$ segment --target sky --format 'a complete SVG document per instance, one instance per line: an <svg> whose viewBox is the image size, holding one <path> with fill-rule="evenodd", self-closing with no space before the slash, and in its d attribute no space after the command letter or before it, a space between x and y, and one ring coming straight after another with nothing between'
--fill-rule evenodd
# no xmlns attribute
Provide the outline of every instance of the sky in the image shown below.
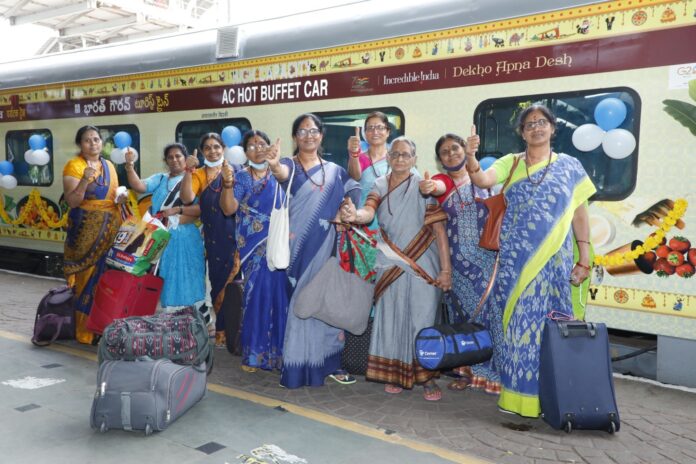
<svg viewBox="0 0 696 464"><path fill-rule="evenodd" d="M297 2L282 0L257 0L255 1L242 1L234 2L234 24L240 24L275 17L280 17L339 5L365 2L367 0L304 0ZM28 58L34 55L48 39L56 35L56 32L44 27L29 24L17 26L10 26L8 20L0 17L0 45L0 63Z"/></svg>

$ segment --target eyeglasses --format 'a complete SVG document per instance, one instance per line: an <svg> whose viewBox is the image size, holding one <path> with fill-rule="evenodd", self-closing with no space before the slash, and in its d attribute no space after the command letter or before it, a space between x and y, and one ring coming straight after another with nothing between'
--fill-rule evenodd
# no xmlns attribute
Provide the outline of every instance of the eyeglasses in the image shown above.
<svg viewBox="0 0 696 464"><path fill-rule="evenodd" d="M269 146L265 144L259 144L253 145L255 144L251 144L247 145L246 150L250 152L254 152L258 151L260 152L266 150Z"/></svg>
<svg viewBox="0 0 696 464"><path fill-rule="evenodd" d="M530 131L534 129L535 127L544 128L548 125L549 125L549 121L546 119L541 118L543 119L538 119L538 120L525 123L523 127L525 131Z"/></svg>
<svg viewBox="0 0 696 464"><path fill-rule="evenodd" d="M396 160L399 158L401 158L405 160L409 160L415 157L415 154L408 152L390 152L388 155L391 160Z"/></svg>
<svg viewBox="0 0 696 464"><path fill-rule="evenodd" d="M454 143L449 147L451 148L447 148L440 150L439 155L441 158L444 157L450 157L459 153L456 153L463 149L461 145Z"/></svg>
<svg viewBox="0 0 696 464"><path fill-rule="evenodd" d="M210 145L204 145L202 148L204 152L208 152L214 150L219 150L223 148L221 145L217 144L214 144Z"/></svg>
<svg viewBox="0 0 696 464"><path fill-rule="evenodd" d="M309 136L315 137L319 135L321 132L318 128L313 128L309 129L298 129L296 133L297 137L302 138Z"/></svg>
<svg viewBox="0 0 696 464"><path fill-rule="evenodd" d="M384 125L369 125L365 126L365 131L368 132L381 132L385 131L389 128L388 127Z"/></svg>

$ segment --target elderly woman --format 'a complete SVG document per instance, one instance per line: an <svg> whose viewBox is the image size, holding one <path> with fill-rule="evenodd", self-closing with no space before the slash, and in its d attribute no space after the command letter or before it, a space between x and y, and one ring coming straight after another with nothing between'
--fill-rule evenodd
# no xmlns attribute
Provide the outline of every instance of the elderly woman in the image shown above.
<svg viewBox="0 0 696 464"><path fill-rule="evenodd" d="M448 216L447 229L453 271L452 278L452 298L456 298L465 314L471 319L491 279L495 261L495 253L478 247L484 217L475 200L490 197L490 190L477 188L472 183L465 166L465 141L457 134L446 134L438 139L435 148L435 154L446 173L433 176L430 180L427 171L424 179L420 184L421 194L434 196ZM469 386L483 390L494 395L500 393L500 378L492 360L469 368L465 367L455 370L461 377L447 385L450 390L462 390ZM492 307L483 306L477 315L475 322L481 323L488 328L493 338L494 350L498 350L502 335L501 313L493 313ZM456 321L458 316L454 313L450 316Z"/></svg>
<svg viewBox="0 0 696 464"><path fill-rule="evenodd" d="M510 173L515 156L520 160L504 192L507 204L500 237L500 268L489 302L496 312L502 312L503 336L499 368L502 386L498 405L503 410L529 417L538 417L540 413L538 389L540 341L547 314L551 309L572 316L571 285L579 285L588 277L590 269L589 225L586 201L595 192L595 188L579 161L569 155L553 153L551 142L556 126L555 117L545 106L534 104L520 113L517 129L527 146L523 153L511 154L498 159L488 170L482 171L475 156L480 140L472 127L472 136L467 139L467 166L473 183L482 188L487 188L505 180ZM573 245L575 241L579 251L579 259L574 262Z"/></svg>
<svg viewBox="0 0 696 464"><path fill-rule="evenodd" d="M279 142L271 146L268 136L263 131L251 130L244 135L242 145L249 161L248 166L235 174L228 164L223 164L223 191L220 198L220 206L225 215L236 215L236 237L244 279L243 304L243 314L241 334L242 368L251 373L258 368L266 370L280 369L282 365L283 341L285 334L288 301L286 284L287 278L284 270L270 270L265 260L270 218L278 182L271 174L266 158L269 150L279 151ZM276 201L280 204L285 196L281 195Z"/></svg>
<svg viewBox="0 0 696 464"><path fill-rule="evenodd" d="M93 334L86 329L86 321L91 308L97 283L106 266L105 262L106 254L112 244L121 223L121 216L115 203L118 180L115 168L111 162L101 157L103 142L98 129L93 126L83 126L77 132L75 142L81 151L65 165L63 172L64 197L70 208L67 235L64 247L64 270L67 283L73 288L75 296L76 339L81 343L90 344L93 340Z"/></svg>
<svg viewBox="0 0 696 464"><path fill-rule="evenodd" d="M350 201L341 210L342 221L360 224L371 223L376 213L382 232L382 237L389 246L416 262L429 276L438 275L433 285L390 261L384 253L378 254L376 266L378 279L375 289L376 308L366 375L366 379L385 383L385 393L399 394L403 388L412 389L414 384L424 384L424 399L434 401L441 399L441 392L434 379L435 374L420 367L415 359L414 346L415 337L420 330L433 324L440 299L440 289L449 290L451 286L451 268L449 250L445 228L446 215L434 202L422 196L418 187L420 176L411 172L416 162L416 148L414 143L406 137L399 137L392 142L389 158L391 173L377 179L364 207L357 210Z"/></svg>
<svg viewBox="0 0 696 464"><path fill-rule="evenodd" d="M201 213L198 205L185 206L180 198L181 185L186 165L185 160L188 155L186 147L179 143L171 143L164 148L164 160L169 171L165 173L158 173L141 181L134 167L134 154L130 151L126 153L126 163L125 167L129 183L132 189L139 193L152 193L151 214L160 216L166 224L170 233L170 239L160 258L159 267L159 275L165 280L160 299L161 305L165 311L185 306L201 307L205 300L205 268L203 240L195 222Z"/></svg>
<svg viewBox="0 0 696 464"><path fill-rule="evenodd" d="M180 196L184 205L192 205L196 197L199 197L200 217L203 224L204 241L208 271L211 288L210 295L216 317L215 327L211 327L211 331L215 331L216 346L225 346L225 323L223 315L226 311L220 311L225 301L225 291L240 269L235 237L235 217L225 215L220 207L220 198L223 188L221 172L224 160L223 155L225 146L219 133L207 133L201 137L199 146L204 158L204 166L196 170L199 162L195 152L185 160L187 165L182 179ZM203 311L209 321L212 317Z"/></svg>
<svg viewBox="0 0 696 464"><path fill-rule="evenodd" d="M292 131L296 148L293 157L280 159L278 150L269 152L268 160L271 171L278 181L285 182L292 176L290 191L290 264L287 270L290 300L285 338L283 366L281 374L281 385L290 388L323 385L325 377L329 376L340 383L354 383L355 379L340 369L344 332L315 318L301 319L294 314L295 297L313 278L332 254L335 247L336 230L329 221L337 219L339 208L346 197L358 202L360 191L358 183L349 177L345 169L321 158L321 145L324 134L324 124L315 114L302 114L293 122Z"/></svg>

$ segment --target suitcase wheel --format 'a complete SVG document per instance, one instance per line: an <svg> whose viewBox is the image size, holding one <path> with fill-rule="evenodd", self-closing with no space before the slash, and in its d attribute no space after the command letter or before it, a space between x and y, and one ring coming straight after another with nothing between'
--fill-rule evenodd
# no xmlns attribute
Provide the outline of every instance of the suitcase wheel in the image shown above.
<svg viewBox="0 0 696 464"><path fill-rule="evenodd" d="M616 423L613 421L611 421L610 424L608 431L609 434L614 434L616 431Z"/></svg>
<svg viewBox="0 0 696 464"><path fill-rule="evenodd" d="M99 429L99 432L101 433L105 433L109 430L108 429L106 422L101 422Z"/></svg>
<svg viewBox="0 0 696 464"><path fill-rule="evenodd" d="M571 433L572 429L572 423L569 421L568 420L563 428L567 434ZM613 426L613 423L612 424Z"/></svg>
<svg viewBox="0 0 696 464"><path fill-rule="evenodd" d="M146 424L144 431L145 435L146 436L150 436L153 432L153 430L150 424Z"/></svg>

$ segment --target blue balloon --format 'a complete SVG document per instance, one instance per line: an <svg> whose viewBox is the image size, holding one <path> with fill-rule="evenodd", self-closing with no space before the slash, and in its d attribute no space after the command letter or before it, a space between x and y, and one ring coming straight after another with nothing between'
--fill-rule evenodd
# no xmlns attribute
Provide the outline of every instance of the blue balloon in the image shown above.
<svg viewBox="0 0 696 464"><path fill-rule="evenodd" d="M367 152L369 148L369 144L365 141L360 141L360 148L361 152L366 153L368 153Z"/></svg>
<svg viewBox="0 0 696 464"><path fill-rule="evenodd" d="M29 147L33 150L38 150L42 149L46 147L46 141L44 137L42 135L38 134L34 134L29 137L28 144L29 142Z"/></svg>
<svg viewBox="0 0 696 464"><path fill-rule="evenodd" d="M12 175L14 172L14 168L13 163L10 162L10 161L4 160L0 162L0 173L3 175Z"/></svg>
<svg viewBox="0 0 696 464"><path fill-rule="evenodd" d="M223 129L221 136L223 141L227 147L231 147L235 146L239 144L242 138L241 133L237 127L233 126L228 126Z"/></svg>
<svg viewBox="0 0 696 464"><path fill-rule="evenodd" d="M609 97L611 98L606 98L599 102L594 111L594 117L596 122L605 132L619 127L626 117L627 113L626 105L619 98Z"/></svg>
<svg viewBox="0 0 696 464"><path fill-rule="evenodd" d="M479 161L481 169L485 171L486 170L496 161L495 157L488 156L483 158Z"/></svg>
<svg viewBox="0 0 696 464"><path fill-rule="evenodd" d="M113 137L113 141L117 148L122 149L126 148L131 146L132 142L132 138L128 132L122 131L118 131Z"/></svg>

